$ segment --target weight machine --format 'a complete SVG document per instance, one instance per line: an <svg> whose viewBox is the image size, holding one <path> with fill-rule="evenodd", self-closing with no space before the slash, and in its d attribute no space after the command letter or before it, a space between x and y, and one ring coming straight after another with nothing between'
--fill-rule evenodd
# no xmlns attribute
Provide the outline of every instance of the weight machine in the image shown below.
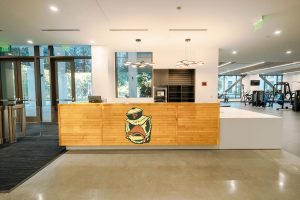
<svg viewBox="0 0 300 200"><path fill-rule="evenodd" d="M273 95L272 108L274 103L279 103L277 104L281 105L281 108L277 108L277 110L284 109L288 109L288 106L285 106L285 103L288 102L292 105L293 105L293 95L291 91L290 86L288 82L279 82L275 84L274 83L273 90Z"/></svg>

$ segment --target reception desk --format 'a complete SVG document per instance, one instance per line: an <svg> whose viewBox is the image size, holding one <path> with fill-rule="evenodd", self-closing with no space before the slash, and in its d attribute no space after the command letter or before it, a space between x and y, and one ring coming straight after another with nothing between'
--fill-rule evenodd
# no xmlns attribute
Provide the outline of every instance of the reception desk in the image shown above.
<svg viewBox="0 0 300 200"><path fill-rule="evenodd" d="M91 104L88 103L84 104L61 104L58 106L59 110L58 114L59 132L59 142L61 146L77 147L80 146L128 146L169 146L210 145L214 146L219 144L220 121L220 110L219 103L153 103L121 104L99 103Z"/></svg>

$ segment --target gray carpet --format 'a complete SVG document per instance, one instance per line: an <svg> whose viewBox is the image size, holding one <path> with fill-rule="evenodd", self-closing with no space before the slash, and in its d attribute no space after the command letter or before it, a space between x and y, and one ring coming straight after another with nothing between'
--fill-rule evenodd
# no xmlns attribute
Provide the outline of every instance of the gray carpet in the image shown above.
<svg viewBox="0 0 300 200"><path fill-rule="evenodd" d="M0 192L8 192L20 184L33 175L66 150L64 148L58 146L58 137L43 137L29 137L19 138L17 143L9 145L2 146L0 149Z"/></svg>

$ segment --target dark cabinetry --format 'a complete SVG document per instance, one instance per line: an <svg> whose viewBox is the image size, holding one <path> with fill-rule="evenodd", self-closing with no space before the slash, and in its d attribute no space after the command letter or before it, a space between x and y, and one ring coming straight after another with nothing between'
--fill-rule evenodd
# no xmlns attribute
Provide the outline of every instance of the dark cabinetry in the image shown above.
<svg viewBox="0 0 300 200"><path fill-rule="evenodd" d="M193 69L168 69L170 70L162 69L158 69L154 70L154 86L155 88L162 87L166 87L167 89L167 98L168 102L194 102L195 100L195 88L194 84L195 70Z"/></svg>

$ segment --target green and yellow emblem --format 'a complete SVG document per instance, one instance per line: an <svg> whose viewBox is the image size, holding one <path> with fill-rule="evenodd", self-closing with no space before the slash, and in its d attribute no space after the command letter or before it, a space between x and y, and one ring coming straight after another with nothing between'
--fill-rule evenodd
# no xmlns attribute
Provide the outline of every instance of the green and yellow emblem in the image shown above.
<svg viewBox="0 0 300 200"><path fill-rule="evenodd" d="M147 116L143 115L143 109L139 108L131 108L126 114L127 118L125 124L125 126L126 138L133 143L138 144L149 143L151 138L151 116Z"/></svg>

